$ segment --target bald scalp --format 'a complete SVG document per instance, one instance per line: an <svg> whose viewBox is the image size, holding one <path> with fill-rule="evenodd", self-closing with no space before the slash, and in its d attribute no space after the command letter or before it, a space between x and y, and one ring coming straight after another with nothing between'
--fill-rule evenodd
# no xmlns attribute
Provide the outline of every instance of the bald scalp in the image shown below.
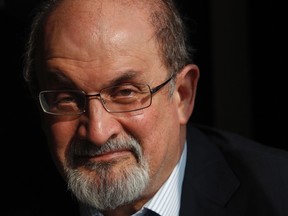
<svg viewBox="0 0 288 216"><path fill-rule="evenodd" d="M47 17L51 18L51 16L56 17L57 20L69 20L70 23L72 19L78 20L84 17L79 14L85 14L85 19L82 19L83 24L94 24L100 23L96 26L99 28L103 27L101 24L101 19L111 19L114 15L123 13L124 14L132 17L138 14L139 17L144 21L148 22L151 26L155 28L155 32L167 27L167 20L163 14L165 14L169 11L168 6L165 2L166 1L158 0L117 0L54 0L54 5L50 8L52 9ZM69 19L66 18L70 15Z"/></svg>
<svg viewBox="0 0 288 216"><path fill-rule="evenodd" d="M43 38L44 46L42 50L46 53L46 57L52 53L54 57L59 57L63 56L63 47L73 44L78 44L79 49L77 52L87 61L93 61L95 47L102 52L101 56L110 56L117 51L123 54L127 53L132 49L137 49L141 50L143 46L154 46L148 49L161 57L155 36L155 31L150 21L150 13L145 4L140 3L134 4L129 1L119 1L108 0L102 2L91 0L62 0L48 17L44 26ZM128 41L125 38L130 37ZM59 41L62 46L59 46Z"/></svg>

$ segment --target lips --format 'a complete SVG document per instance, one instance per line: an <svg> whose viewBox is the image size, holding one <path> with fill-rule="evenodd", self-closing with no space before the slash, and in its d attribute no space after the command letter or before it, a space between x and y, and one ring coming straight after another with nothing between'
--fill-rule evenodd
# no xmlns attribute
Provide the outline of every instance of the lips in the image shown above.
<svg viewBox="0 0 288 216"><path fill-rule="evenodd" d="M92 155L91 154L88 156L83 156L86 157L88 159L96 162L97 161L104 161L117 160L123 158L131 157L131 153L132 154L130 150L126 150L127 149L123 150L116 150L105 152L99 153Z"/></svg>

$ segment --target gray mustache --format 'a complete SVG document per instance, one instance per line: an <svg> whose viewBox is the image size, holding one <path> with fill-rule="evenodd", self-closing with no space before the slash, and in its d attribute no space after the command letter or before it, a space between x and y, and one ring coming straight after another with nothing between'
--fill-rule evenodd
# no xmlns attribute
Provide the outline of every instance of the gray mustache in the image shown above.
<svg viewBox="0 0 288 216"><path fill-rule="evenodd" d="M108 140L105 144L101 145L97 145L90 142L86 140L80 140L73 142L71 146L72 154L77 157L91 157L111 152L115 151L128 150L134 153L138 160L142 156L142 152L141 147L139 143L134 137L130 136L129 136L125 138L112 138Z"/></svg>

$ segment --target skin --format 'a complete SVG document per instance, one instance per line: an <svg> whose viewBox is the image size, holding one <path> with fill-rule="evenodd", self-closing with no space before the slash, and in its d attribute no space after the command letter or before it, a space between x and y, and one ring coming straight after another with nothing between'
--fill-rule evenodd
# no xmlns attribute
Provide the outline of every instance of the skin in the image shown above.
<svg viewBox="0 0 288 216"><path fill-rule="evenodd" d="M99 1L64 0L50 16L44 26L43 43L39 50L39 63L38 78L41 89L69 88L82 90L88 93L96 93L103 88L122 82L134 82L147 83L152 87L160 84L168 78L168 71L161 61L153 34L153 29L147 21L147 14L149 10L129 5L123 5L117 1L106 0L101 3L101 12L94 12L100 9ZM185 140L186 132L185 126L193 110L199 71L196 65L191 64L184 67L177 76L175 90L172 98L168 97L169 85L166 86L153 96L152 105L144 110L128 113L108 113L97 98L91 98L87 105L87 111L80 116L66 117L57 117L47 114L42 115L43 128L54 160L61 174L65 180L65 174L63 169L66 165L67 152L72 140L76 139L83 140L88 140L95 145L103 145L110 137L126 137L129 133L139 140L144 156L149 162L151 182L142 197L134 203L103 213L107 215L125 215L133 213L140 209L157 191L167 179L180 158ZM101 156L88 158L92 161L117 161L113 168L116 177L118 172L125 166L134 166L137 162L132 152L124 150L106 154ZM89 175L93 175L82 167L77 167Z"/></svg>

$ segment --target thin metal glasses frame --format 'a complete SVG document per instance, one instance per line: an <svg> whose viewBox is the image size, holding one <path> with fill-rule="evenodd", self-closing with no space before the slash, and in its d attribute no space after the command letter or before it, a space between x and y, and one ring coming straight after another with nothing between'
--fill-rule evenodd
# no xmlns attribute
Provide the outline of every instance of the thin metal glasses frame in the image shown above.
<svg viewBox="0 0 288 216"><path fill-rule="evenodd" d="M76 113L68 113L70 114L64 113L58 113L49 111L45 106L45 102L43 100L43 96L45 93L54 92L62 92L60 91L67 92L78 92L84 95L86 98L97 97L99 98L102 105L108 113L120 113L131 112L144 109L148 107L152 104L152 96L156 93L168 83L171 81L174 76L175 75L172 75L165 81L157 86L153 88L152 88L147 84L142 84L145 85L149 88L150 94L150 102L146 105L142 107L130 110L112 111L107 108L105 104L105 101L101 95L101 92L106 89L112 88L115 86L105 88L100 90L99 93L93 94L86 94L85 92L77 90L45 90L40 92L38 96L41 107L44 112L50 114L59 116L76 115L80 115L84 113L86 111L84 106L83 110L80 111ZM133 85L133 83L130 84Z"/></svg>

